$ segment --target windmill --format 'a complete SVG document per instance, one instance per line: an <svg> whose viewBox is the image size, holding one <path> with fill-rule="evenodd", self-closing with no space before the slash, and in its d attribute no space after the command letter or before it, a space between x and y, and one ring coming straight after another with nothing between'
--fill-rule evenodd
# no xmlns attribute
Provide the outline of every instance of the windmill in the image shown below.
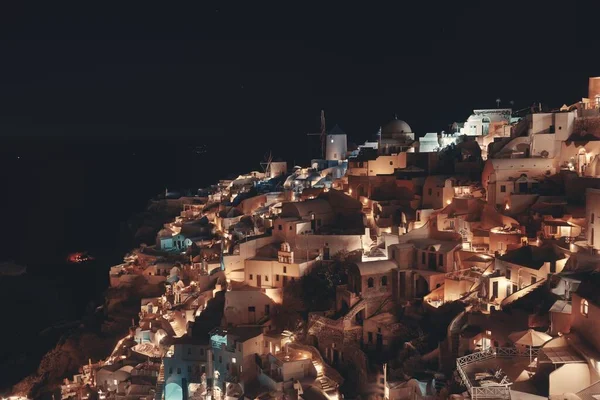
<svg viewBox="0 0 600 400"><path fill-rule="evenodd" d="M308 133L307 136L320 136L321 148L321 154L324 159L325 157L325 151L326 129L326 124L324 110L321 110L321 115L320 119L321 123L321 131L318 133Z"/></svg>
<svg viewBox="0 0 600 400"><path fill-rule="evenodd" d="M270 177L270 171L272 159L273 159L272 154L270 151L268 154L265 154L264 161L260 163L262 167L266 177Z"/></svg>

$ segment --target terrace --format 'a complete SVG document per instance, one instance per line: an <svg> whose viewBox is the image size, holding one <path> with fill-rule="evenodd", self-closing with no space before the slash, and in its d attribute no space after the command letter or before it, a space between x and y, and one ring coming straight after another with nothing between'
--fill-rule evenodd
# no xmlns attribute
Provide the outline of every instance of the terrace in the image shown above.
<svg viewBox="0 0 600 400"><path fill-rule="evenodd" d="M511 390L534 395L543 392L537 386L533 379L535 372L535 361L531 362L529 357L537 357L539 350L535 348L528 350L517 348L507 348L497 347L474 353L457 359L457 370L472 399L511 399Z"/></svg>
<svg viewBox="0 0 600 400"><path fill-rule="evenodd" d="M274 354L273 353L263 356L256 355L256 362L260 369L259 378L261 383L272 390L282 391L288 389L294 379L298 379L302 380L307 379L311 382L314 381L314 377L309 376L310 367L313 367L312 354L308 351L300 350L286 346L285 350Z"/></svg>

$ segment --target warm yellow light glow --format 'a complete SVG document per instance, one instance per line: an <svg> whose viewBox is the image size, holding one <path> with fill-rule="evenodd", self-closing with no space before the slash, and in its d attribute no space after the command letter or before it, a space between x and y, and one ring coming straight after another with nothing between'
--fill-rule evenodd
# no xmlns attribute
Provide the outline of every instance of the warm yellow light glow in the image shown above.
<svg viewBox="0 0 600 400"><path fill-rule="evenodd" d="M506 202L505 209L505 210L509 210L510 208L509 204L507 203Z"/></svg>
<svg viewBox="0 0 600 400"><path fill-rule="evenodd" d="M350 187L349 192L350 196L352 194L352 190Z"/></svg>
<svg viewBox="0 0 600 400"><path fill-rule="evenodd" d="M446 202L449 206L452 202L450 199L446 201Z"/></svg>
<svg viewBox="0 0 600 400"><path fill-rule="evenodd" d="M317 374L318 374L322 373L323 369L323 367L320 363L316 363L315 366L315 370L316 368Z"/></svg>

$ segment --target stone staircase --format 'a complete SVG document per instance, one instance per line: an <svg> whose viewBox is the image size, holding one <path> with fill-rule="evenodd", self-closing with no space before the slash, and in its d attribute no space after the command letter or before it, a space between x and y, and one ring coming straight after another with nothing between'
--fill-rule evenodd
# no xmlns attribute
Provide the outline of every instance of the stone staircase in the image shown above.
<svg viewBox="0 0 600 400"><path fill-rule="evenodd" d="M503 308L509 305L515 301L527 295L536 289L542 286L546 281L546 279L541 279L535 283L527 286L513 293L504 299L501 303L501 307Z"/></svg>
<svg viewBox="0 0 600 400"><path fill-rule="evenodd" d="M319 361L313 360L312 362L317 372L317 376L316 380L318 381L323 392L328 393L337 392L336 388L331 380L324 375L324 369L322 365Z"/></svg>
<svg viewBox="0 0 600 400"><path fill-rule="evenodd" d="M164 365L165 364L161 363L157 380L155 396L155 400L162 400L163 396L165 378L164 369Z"/></svg>

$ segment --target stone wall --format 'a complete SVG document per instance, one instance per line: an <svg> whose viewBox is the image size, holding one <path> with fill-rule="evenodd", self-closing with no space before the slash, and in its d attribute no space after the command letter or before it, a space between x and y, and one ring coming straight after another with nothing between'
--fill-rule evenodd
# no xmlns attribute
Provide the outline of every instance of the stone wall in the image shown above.
<svg viewBox="0 0 600 400"><path fill-rule="evenodd" d="M579 135L583 136L587 134L590 135L590 134L595 136L600 137L600 116L590 116L592 117L579 118L575 120L573 131L573 135Z"/></svg>

